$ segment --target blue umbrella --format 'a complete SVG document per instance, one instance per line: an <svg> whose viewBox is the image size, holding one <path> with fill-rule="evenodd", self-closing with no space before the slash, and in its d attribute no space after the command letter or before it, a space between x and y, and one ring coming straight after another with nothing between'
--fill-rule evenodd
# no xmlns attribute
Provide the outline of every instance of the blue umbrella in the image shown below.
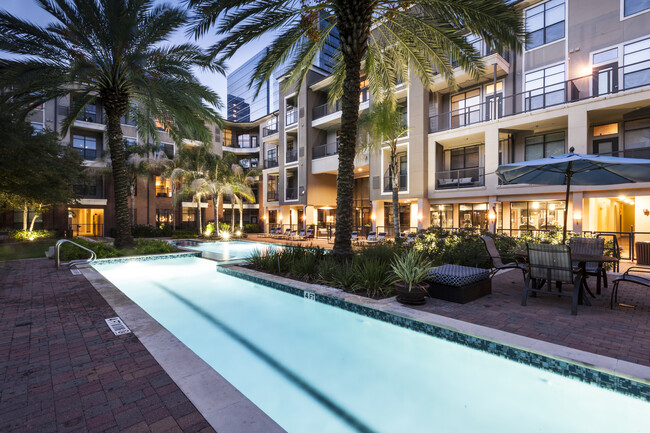
<svg viewBox="0 0 650 433"><path fill-rule="evenodd" d="M563 236L563 242L566 238L566 232L569 194L571 185L607 185L650 181L650 160L644 159L623 158L597 155L587 155L574 153L574 148L570 147L570 153L536 160L500 165L496 171L497 176L506 183L523 184L566 185L566 191Z"/></svg>

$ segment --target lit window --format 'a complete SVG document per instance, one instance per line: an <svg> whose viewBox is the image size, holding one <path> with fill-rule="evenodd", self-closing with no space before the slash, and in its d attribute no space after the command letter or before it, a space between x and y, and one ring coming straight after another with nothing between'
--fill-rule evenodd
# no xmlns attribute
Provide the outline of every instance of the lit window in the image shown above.
<svg viewBox="0 0 650 433"><path fill-rule="evenodd" d="M624 16L627 17L646 10L650 9L650 0L624 0Z"/></svg>
<svg viewBox="0 0 650 433"><path fill-rule="evenodd" d="M168 178L164 178L160 176L156 176L155 179L156 193L156 197L171 197L172 193L171 192L171 180Z"/></svg>
<svg viewBox="0 0 650 433"><path fill-rule="evenodd" d="M602 125L594 127L594 131L593 133L594 137L598 137L600 136L607 135L618 134L618 123L612 123L610 124Z"/></svg>
<svg viewBox="0 0 650 433"><path fill-rule="evenodd" d="M529 39L526 48L531 49L538 47L563 38L565 35L565 5L564 0L552 0L526 10L526 30L529 35Z"/></svg>

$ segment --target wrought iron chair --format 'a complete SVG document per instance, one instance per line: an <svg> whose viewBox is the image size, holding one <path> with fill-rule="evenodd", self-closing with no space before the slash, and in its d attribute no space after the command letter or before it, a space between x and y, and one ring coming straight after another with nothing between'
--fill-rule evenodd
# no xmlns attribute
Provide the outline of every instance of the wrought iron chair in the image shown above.
<svg viewBox="0 0 650 433"><path fill-rule="evenodd" d="M480 236L486 248L486 250L491 261L490 279L501 270L514 269L521 269L524 279L525 279L528 269L526 265L518 262L504 263L502 258L497 248L493 238L489 236Z"/></svg>
<svg viewBox="0 0 650 433"><path fill-rule="evenodd" d="M613 309L614 302L618 302L618 294L619 282L624 281L642 285L646 287L650 287L650 276L646 277L638 275L632 275L630 272L646 274L650 274L650 268L645 267L633 266L624 272L620 277L616 278L613 282L613 287L610 302L610 309Z"/></svg>
<svg viewBox="0 0 650 433"><path fill-rule="evenodd" d="M568 296L572 297L571 312L572 316L577 314L577 307L582 287L582 271L575 272L573 266L571 258L571 251L569 247L565 245L558 245L527 243L529 271L526 276L522 299L522 306L526 306L527 298L530 291L533 295L550 292L560 296ZM559 288L562 283L573 284L574 286L572 292L562 292ZM560 283L557 292L551 290L553 286L552 282ZM543 290L544 285L547 285L547 291Z"/></svg>
<svg viewBox="0 0 650 433"><path fill-rule="evenodd" d="M569 245L573 254L599 255L600 256L604 255L605 245L605 240L602 238L592 238L572 237L569 241ZM585 265L585 270L588 275L597 276L596 294L601 294L601 283L604 283L605 288L607 288L607 275L602 263L588 262ZM574 268L577 268L578 263L573 261Z"/></svg>

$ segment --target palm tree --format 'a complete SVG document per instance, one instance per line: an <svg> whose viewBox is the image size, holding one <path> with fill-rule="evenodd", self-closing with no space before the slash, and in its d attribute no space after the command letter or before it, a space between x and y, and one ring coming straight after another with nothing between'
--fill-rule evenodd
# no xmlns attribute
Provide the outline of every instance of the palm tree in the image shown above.
<svg viewBox="0 0 650 433"><path fill-rule="evenodd" d="M237 203L239 210L239 224L240 230L243 230L243 208L244 200L253 203L255 199L254 193L251 187L256 181L256 179L260 174L260 170L256 168L245 171L241 165L237 164L232 166L232 176L230 180L229 185L232 197L232 230L234 230L234 204Z"/></svg>
<svg viewBox="0 0 650 433"><path fill-rule="evenodd" d="M396 102L390 98L374 103L370 109L360 117L360 140L363 150L380 151L386 144L390 149L389 170L391 174L392 200L394 231L396 239L400 231L399 226L399 180L400 160L397 146L399 139L406 136L408 132L408 126L404 119L403 114Z"/></svg>
<svg viewBox="0 0 650 433"><path fill-rule="evenodd" d="M376 0L263 0L252 2L245 0L189 0L197 15L194 25L195 36L203 35L219 21L216 31L223 36L211 49L213 55L219 54L222 59L228 59L249 42L268 34L274 34L274 40L256 66L254 77L258 89L280 67L288 66L286 85L301 85L316 57L326 45L339 45L339 66L335 69L330 101L341 98L341 131L338 151L337 206L336 233L333 254L342 258L351 256L351 234L353 223L353 197L354 163L357 147L360 87L363 74L367 75L374 98L392 97L392 90L397 82L408 80L409 71L413 71L425 87L430 87L436 74L440 74L453 86L454 61L476 79L484 67L480 54L466 39L468 33L478 35L492 48L499 50L506 48L519 50L525 33L521 16L509 0L422 0L400 1Z"/></svg>
<svg viewBox="0 0 650 433"><path fill-rule="evenodd" d="M232 164L236 163L237 157L231 153L226 153L222 158L214 154L214 168L208 172L208 175L200 180L197 185L205 195L211 197L213 204L215 230L219 235L219 215L218 210L222 200L223 196L229 194L231 190L229 180L232 175L231 169Z"/></svg>
<svg viewBox="0 0 650 433"><path fill-rule="evenodd" d="M221 63L208 60L203 51L194 44L171 45L165 42L171 34L187 23L189 14L183 9L166 5L155 5L153 0L38 0L40 7L52 16L53 22L44 28L0 10L0 50L10 53L11 57L0 59L0 100L8 102L13 110L26 116L31 108L52 99L75 95L62 125L62 135L66 132L86 105L100 97L105 114L107 141L111 153L116 229L115 245L121 248L133 245L128 207L129 186L120 120L128 111L136 120L141 136L157 137L156 119L178 142L183 137L198 137L206 142L210 134L203 121L216 119L215 107L221 105L216 93L199 83L193 72L193 67L199 66L222 72Z"/></svg>

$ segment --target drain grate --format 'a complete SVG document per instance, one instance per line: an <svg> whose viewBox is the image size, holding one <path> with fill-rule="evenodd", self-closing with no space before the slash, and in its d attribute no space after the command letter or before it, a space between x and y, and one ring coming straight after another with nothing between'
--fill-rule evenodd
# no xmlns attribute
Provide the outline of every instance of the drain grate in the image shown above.
<svg viewBox="0 0 650 433"><path fill-rule="evenodd" d="M106 319L105 320L112 331L116 336L126 334L132 332L124 323L119 317L115 317Z"/></svg>
<svg viewBox="0 0 650 433"><path fill-rule="evenodd" d="M73 268L74 269L70 269L71 273L74 275L81 275L81 271L79 269Z"/></svg>

